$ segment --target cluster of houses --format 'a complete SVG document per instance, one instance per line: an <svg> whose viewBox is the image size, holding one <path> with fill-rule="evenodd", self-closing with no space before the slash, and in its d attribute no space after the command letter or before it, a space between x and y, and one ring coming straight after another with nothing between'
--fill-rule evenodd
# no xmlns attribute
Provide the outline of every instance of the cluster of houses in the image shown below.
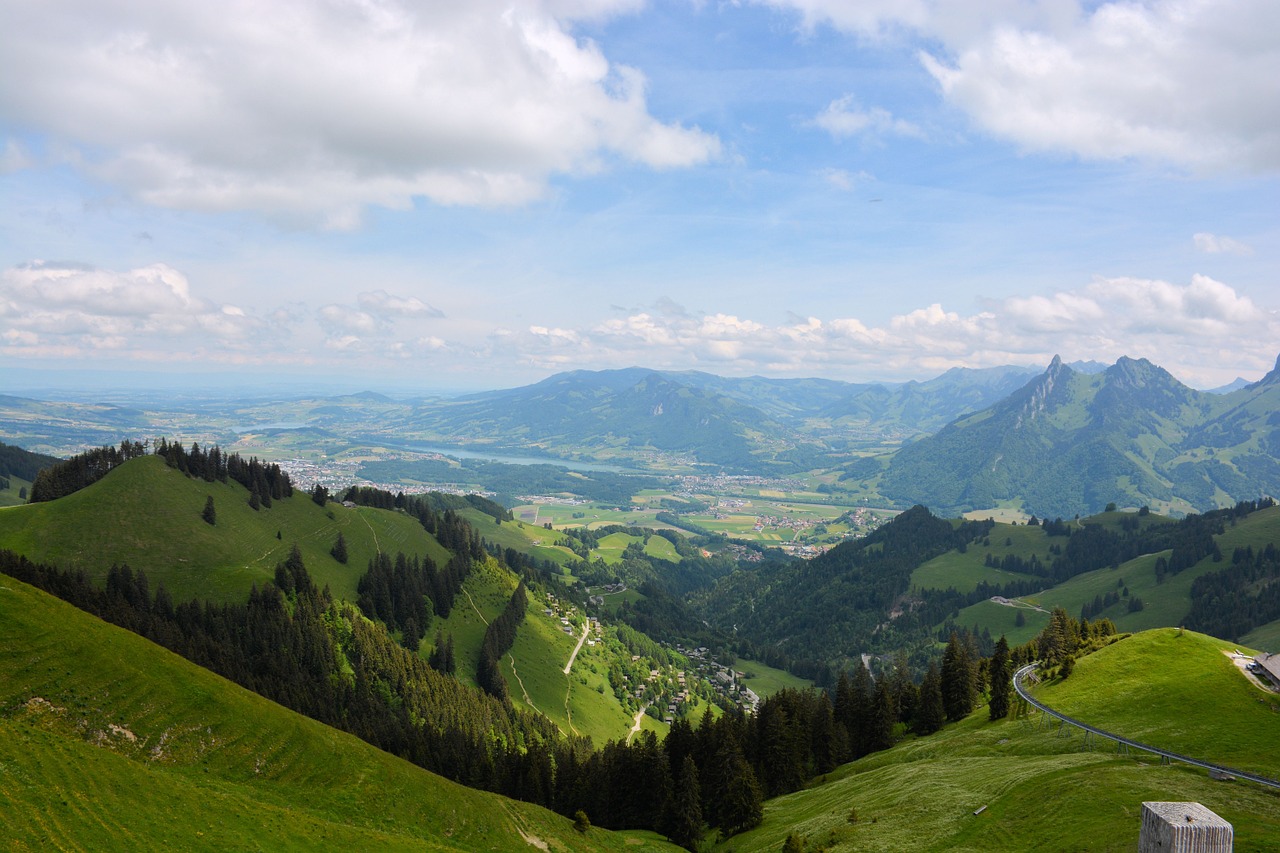
<svg viewBox="0 0 1280 853"><path fill-rule="evenodd" d="M693 698L683 670L676 671L671 667L665 672L661 669L650 669L646 681L634 687L632 694L637 701L643 701L646 693L652 693L653 703L650 707L656 708L660 712L654 714L669 725L684 711L685 707ZM633 655L632 662L636 664L639 660L639 655Z"/></svg>
<svg viewBox="0 0 1280 853"><path fill-rule="evenodd" d="M576 616L577 610L576 606L566 603L562 605L554 594L547 593L548 606L543 609L544 615L551 618L558 618L562 629L566 634L573 635L575 631L574 623L571 618Z"/></svg>
<svg viewBox="0 0 1280 853"><path fill-rule="evenodd" d="M746 489L764 489L783 492L799 492L807 489L804 481L788 478L776 478L747 475L732 475L721 474L713 476L697 475L689 475L680 478L681 484L680 491L691 495L723 492Z"/></svg>
<svg viewBox="0 0 1280 853"><path fill-rule="evenodd" d="M709 650L705 647L690 649L677 645L676 650L690 659L695 669L712 687L719 695L738 705L748 714L754 714L758 708L760 697L743 683L744 674L720 663L709 657Z"/></svg>

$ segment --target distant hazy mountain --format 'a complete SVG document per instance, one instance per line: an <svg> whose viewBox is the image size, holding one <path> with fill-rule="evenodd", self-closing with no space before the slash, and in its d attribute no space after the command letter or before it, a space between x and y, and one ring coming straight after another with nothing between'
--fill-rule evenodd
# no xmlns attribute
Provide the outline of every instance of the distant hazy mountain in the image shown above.
<svg viewBox="0 0 1280 853"><path fill-rule="evenodd" d="M1003 500L1023 500L1029 511L1046 516L1066 516L1094 511L1113 501L1123 506L1163 502L1176 510L1202 509L1280 490L1280 365L1260 381L1230 393L1216 394L1192 390L1149 361L1124 358L1100 374L1079 374L1055 358L1047 370L1004 400L977 413L957 419L936 434L905 447L892 458L881 482L882 493L900 501L923 502L944 513L992 506Z"/></svg>
<svg viewBox="0 0 1280 853"><path fill-rule="evenodd" d="M1228 393L1248 386L1250 383L1242 377L1238 377L1228 384L1211 389L1207 389L1209 393L1222 394Z"/></svg>
<svg viewBox="0 0 1280 853"><path fill-rule="evenodd" d="M670 453L687 454L701 462L747 470L795 470L832 463L826 453L848 447L854 434L871 443L929 433L960 415L989 406L1022 385L1035 369L1003 367L980 370L954 369L932 380L894 385L849 383L819 379L730 378L699 372L661 372L639 368L561 373L530 386L467 396L451 402L423 404L415 414L410 427L438 435L442 441L480 438L507 446L539 447L549 452L598 454L601 450L633 452L647 448Z"/></svg>
<svg viewBox="0 0 1280 853"><path fill-rule="evenodd" d="M914 433L933 432L963 414L983 409L1006 397L1038 372L1035 368L1003 366L983 369L953 368L933 379L923 382L912 381L898 386L874 386L858 388L844 398L824 408L819 414L835 421L859 421L900 428Z"/></svg>
<svg viewBox="0 0 1280 853"><path fill-rule="evenodd" d="M608 456L622 450L631 453L647 449L694 457L700 462L737 468L793 468L793 455L822 449L760 411L727 395L678 382L670 376L640 367L618 370L560 373L534 385L475 395L421 408L413 417L413 427L439 436L442 441L484 439L505 447L538 448L561 454Z"/></svg>

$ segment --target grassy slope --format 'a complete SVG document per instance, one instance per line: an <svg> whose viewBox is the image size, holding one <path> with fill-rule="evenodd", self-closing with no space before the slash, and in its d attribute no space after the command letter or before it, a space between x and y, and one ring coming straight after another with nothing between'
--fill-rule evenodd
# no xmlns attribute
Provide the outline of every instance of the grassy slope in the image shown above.
<svg viewBox="0 0 1280 853"><path fill-rule="evenodd" d="M0 507L12 506L26 504L26 499L20 496L22 490L26 489L28 493L30 492L31 482L12 476L8 478L9 480L9 488L5 489L0 489Z"/></svg>
<svg viewBox="0 0 1280 853"><path fill-rule="evenodd" d="M1043 563L1050 563L1053 558L1048 552L1049 545L1065 543L1065 539L1047 537L1040 526L1020 526L997 523L988 537L990 544L974 543L962 554L957 551L947 552L921 565L912 573L911 584L922 589L945 589L953 587L962 592L972 591L982 579L994 584L1003 584L1013 580L1025 580L1034 576L985 567L984 562L988 553L997 559L1013 554L1028 560L1035 553Z"/></svg>
<svg viewBox="0 0 1280 853"><path fill-rule="evenodd" d="M578 559L569 548L559 544L568 538L564 534L520 521L497 523L493 517L475 509L464 509L460 513L483 539L527 553L540 560L548 560L562 565Z"/></svg>
<svg viewBox="0 0 1280 853"><path fill-rule="evenodd" d="M209 483L184 477L155 456L130 461L90 487L56 501L0 510L0 546L67 568L82 568L92 577L104 577L113 561L144 569L153 585L162 581L177 601L197 597L223 601L242 600L252 584L269 580L294 543L298 543L309 571L320 585L328 584L336 595L354 600L356 581L378 549L426 556L443 563L449 556L410 516L366 508L347 508L331 503L322 509L301 492L256 512L247 505L248 492L236 483ZM348 543L349 561L344 567L328 554L340 531ZM207 496L213 495L218 522L212 527L199 520Z"/></svg>
<svg viewBox="0 0 1280 853"><path fill-rule="evenodd" d="M1280 751L1260 746L1280 743L1280 696L1262 691L1248 681L1222 652L1236 646L1195 632L1164 628L1137 634L1081 659L1068 680L1039 688L1035 695L1051 707L1108 731L1121 733L1140 741L1194 757L1280 778Z"/></svg>
<svg viewBox="0 0 1280 853"><path fill-rule="evenodd" d="M1163 766L1139 754L1124 757L1105 745L1087 751L1078 732L1065 738L1037 728L1035 720L988 722L985 709L929 738L916 739L841 768L810 789L767 802L763 826L722 843L715 849L740 853L777 851L791 831L806 836L811 848L826 842L832 851L1010 851L1043 850L1131 851L1137 841L1142 801L1199 801L1234 824L1237 850L1280 851L1280 795L1252 784L1212 782L1204 773L1182 765ZM1214 642L1188 633L1173 668L1162 634L1133 637L1082 661L1062 688L1044 689L1042 696L1051 703L1071 701L1073 712L1091 721L1104 717L1120 731L1144 730L1146 737L1180 742L1189 749L1218 737L1223 712L1217 704L1192 701L1193 695L1233 697L1245 679L1216 665L1223 658ZM1248 698L1226 704L1228 720L1250 728L1242 733L1257 751L1280 735L1280 717ZM1123 693L1132 678L1124 673L1163 669L1170 673L1148 692ZM1154 715L1147 706L1151 693L1170 693L1160 706L1171 711L1163 720L1164 731L1145 730ZM847 821L851 807L857 810L858 823ZM1178 670L1194 673L1192 678L1178 679Z"/></svg>
<svg viewBox="0 0 1280 853"><path fill-rule="evenodd" d="M587 647L585 643L575 662L571 677L562 672L581 634L582 613L577 614L572 638L563 632L559 618L544 615L545 602L531 594L527 616L517 632L516 641L501 665L512 701L546 715L564 731L590 735L597 744L625 736L632 723L631 717L623 710L606 682L610 657L624 652L619 645ZM447 620L434 622L426 641L432 644L436 627L453 636L458 679L473 686L486 624L498 616L506 605L517 582L515 576L491 561L473 569ZM603 694L595 689L603 684Z"/></svg>
<svg viewBox="0 0 1280 853"><path fill-rule="evenodd" d="M768 666L760 662L739 658L734 665L734 669L745 673L744 684L762 698L770 696L786 688L794 688L801 689L813 686L813 682L799 677L785 671Z"/></svg>
<svg viewBox="0 0 1280 853"><path fill-rule="evenodd" d="M1233 526L1229 526L1217 540L1226 560L1218 564L1208 558L1161 583L1156 581L1155 564L1159 556L1169 557L1168 551L1140 556L1114 569L1105 568L1079 575L1038 595L1025 597L1047 609L1060 606L1077 619L1083 605L1098 596L1127 587L1131 597L1141 597L1144 606L1141 611L1129 612L1127 597L1100 614L1111 619L1121 631L1141 631L1156 627L1180 625L1190 609L1190 588L1194 580L1203 574L1225 568L1234 548L1252 545L1256 551L1272 542L1280 542L1280 505L1253 514ZM1029 611L1024 612L1028 624L1022 629L1014 629L1015 611L986 601L961 610L957 621L960 625L987 627L995 637L1004 632L1012 642L1024 642L1032 638L1047 622L1046 616ZM931 578L931 586L940 586L946 577L940 567L975 557L979 566L985 555L985 548L970 547L965 556L952 552L924 565L913 574L913 580ZM1280 641L1280 623L1272 623L1247 636L1243 641L1256 645L1266 645L1266 640ZM1124 513L1105 513L1090 519L1113 525ZM997 541L1003 545L1006 530L999 524L991 537L993 554ZM1011 553L1030 554L1018 550L1019 544L1016 538ZM1149 523L1167 523L1151 515ZM1016 527L1015 531L1036 531L1036 528ZM1037 551L1043 560L1046 552L1043 548Z"/></svg>
<svg viewBox="0 0 1280 853"><path fill-rule="evenodd" d="M566 820L542 809L461 787L249 693L129 633L106 624L8 577L0 581L0 708L0 836L7 849L163 849L530 850L524 834L544 841L556 850L674 850L646 836L628 838L594 829L584 838ZM112 724L134 735L111 734Z"/></svg>

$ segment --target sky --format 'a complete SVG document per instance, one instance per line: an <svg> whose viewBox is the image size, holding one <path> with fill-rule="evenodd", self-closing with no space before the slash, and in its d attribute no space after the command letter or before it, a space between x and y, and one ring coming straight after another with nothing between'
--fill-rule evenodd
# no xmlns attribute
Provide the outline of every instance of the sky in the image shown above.
<svg viewBox="0 0 1280 853"><path fill-rule="evenodd" d="M635 366L741 375L896 381L931 378L951 368L1146 357L1196 388L1259 378L1275 365L1280 348L1280 7L1272 0L736 0L339 0L199 3L168 0L0 0L0 368L5 384L27 376L241 377L246 387L278 377L372 388L479 389L525 384L562 370Z"/></svg>

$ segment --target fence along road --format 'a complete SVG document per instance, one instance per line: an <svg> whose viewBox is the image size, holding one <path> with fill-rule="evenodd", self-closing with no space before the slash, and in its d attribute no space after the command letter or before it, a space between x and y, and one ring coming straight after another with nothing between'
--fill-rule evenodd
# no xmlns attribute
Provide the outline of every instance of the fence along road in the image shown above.
<svg viewBox="0 0 1280 853"><path fill-rule="evenodd" d="M1197 759L1139 742L1089 725L1055 710L1034 698L1025 689L1023 681L1038 665L1033 663L1018 670L1013 679L1015 690L1020 697L1039 710L1063 722L1100 737L1114 741L1118 744L1158 755L1162 757L1260 784L1273 788L1280 789L1280 781L1263 776Z"/></svg>

